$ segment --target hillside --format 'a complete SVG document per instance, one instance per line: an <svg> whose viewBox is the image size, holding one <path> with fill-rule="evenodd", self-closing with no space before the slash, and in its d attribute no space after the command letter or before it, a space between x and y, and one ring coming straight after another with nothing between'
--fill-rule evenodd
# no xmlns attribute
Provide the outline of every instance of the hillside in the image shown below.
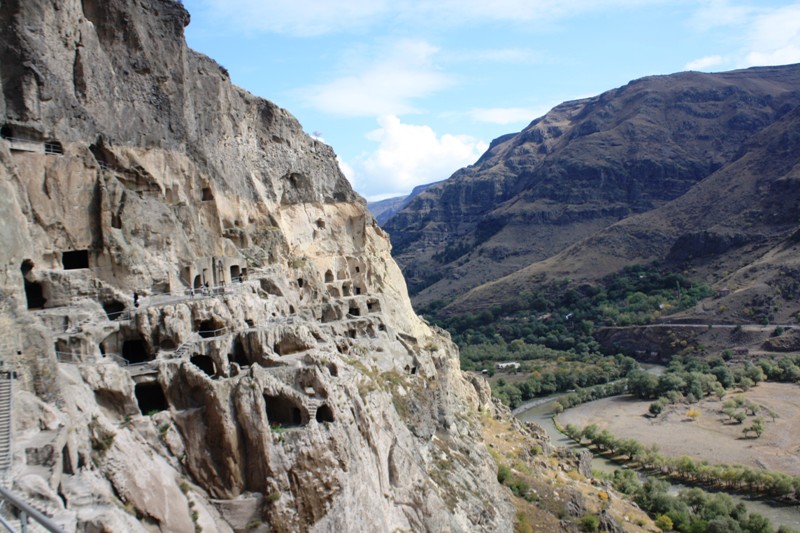
<svg viewBox="0 0 800 533"><path fill-rule="evenodd" d="M451 312L500 305L508 300L503 295L518 294L545 278L571 279L577 282L592 280L619 270L626 265L657 263L667 270L687 273L714 286L721 295L688 312L689 316L713 322L747 323L751 321L793 322L800 307L797 302L800 267L798 240L800 213L800 108L795 108L745 142L738 157L691 188L682 196L658 208L613 224L557 254L468 293L450 307Z"/></svg>
<svg viewBox="0 0 800 533"><path fill-rule="evenodd" d="M449 302L478 287L465 303L457 302L452 309L476 309L504 301L539 273L554 276L576 273L591 279L632 262L664 258L677 237L684 235L686 247L705 247L702 235L692 237L687 230L676 236L654 223L652 230L635 228L638 215L660 208L684 196L692 187L742 158L753 138L788 115L800 102L800 65L708 74L692 72L644 78L595 97L561 104L520 132L496 139L479 161L420 194L384 226L392 238L394 256L403 269L416 304L424 306L438 300ZM695 217L705 216L709 227L724 220L710 220L725 213L707 207L728 202L725 197L710 191L705 201L684 201L684 215L691 226ZM768 233L782 232L783 221ZM502 283L479 286L508 276ZM729 246L727 236L719 246ZM584 247L595 252L578 253Z"/></svg>

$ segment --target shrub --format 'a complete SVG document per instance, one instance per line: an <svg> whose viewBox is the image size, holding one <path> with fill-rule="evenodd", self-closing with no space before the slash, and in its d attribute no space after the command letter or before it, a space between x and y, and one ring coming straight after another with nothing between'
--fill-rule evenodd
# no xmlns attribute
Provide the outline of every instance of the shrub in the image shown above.
<svg viewBox="0 0 800 533"><path fill-rule="evenodd" d="M584 515L581 520L581 530L585 532L595 532L599 531L600 521L598 517L594 515Z"/></svg>
<svg viewBox="0 0 800 533"><path fill-rule="evenodd" d="M498 468L497 478L498 482L503 484L511 477L511 472L508 466L504 465L500 465Z"/></svg>

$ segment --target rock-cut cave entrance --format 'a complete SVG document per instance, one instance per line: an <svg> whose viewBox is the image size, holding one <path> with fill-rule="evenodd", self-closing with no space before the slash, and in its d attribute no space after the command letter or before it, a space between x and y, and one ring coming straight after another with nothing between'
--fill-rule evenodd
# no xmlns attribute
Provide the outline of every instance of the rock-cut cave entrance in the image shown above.
<svg viewBox="0 0 800 533"><path fill-rule="evenodd" d="M82 269L89 268L89 255L88 250L72 250L62 252L62 265L65 270Z"/></svg>
<svg viewBox="0 0 800 533"><path fill-rule="evenodd" d="M44 307L47 300L44 295L44 289L42 284L38 282L29 280L28 276L34 267L33 261L29 259L25 259L22 263L20 268L24 281L24 286L28 309L40 309Z"/></svg>
<svg viewBox="0 0 800 533"><path fill-rule="evenodd" d="M238 337L234 340L232 353L228 355L229 362L238 364L240 368L248 366L251 364L246 352L241 338Z"/></svg>
<svg viewBox="0 0 800 533"><path fill-rule="evenodd" d="M334 418L332 409L326 404L323 404L318 407L315 418L318 423L328 422L330 423L334 422Z"/></svg>
<svg viewBox="0 0 800 533"><path fill-rule="evenodd" d="M130 364L144 363L153 359L143 339L139 338L132 338L124 341L122 347L122 356Z"/></svg>
<svg viewBox="0 0 800 533"><path fill-rule="evenodd" d="M169 407L167 400L161 387L157 382L143 382L135 385L135 396L141 413L148 416L154 413L167 410Z"/></svg>
<svg viewBox="0 0 800 533"><path fill-rule="evenodd" d="M216 368L212 357L205 355L199 354L195 354L190 358L190 362L200 369L207 375L213 377L216 373Z"/></svg>
<svg viewBox="0 0 800 533"><path fill-rule="evenodd" d="M208 319L195 323L195 329L201 338L212 338L218 336L224 335L227 331L224 324L220 323L213 319Z"/></svg>
<svg viewBox="0 0 800 533"><path fill-rule="evenodd" d="M272 426L296 427L303 424L302 414L300 409L291 399L281 396L274 396L265 394L264 397L268 422Z"/></svg>
<svg viewBox="0 0 800 533"><path fill-rule="evenodd" d="M126 308L125 304L116 300L109 300L103 302L103 308L109 320L116 320L120 318L123 314Z"/></svg>

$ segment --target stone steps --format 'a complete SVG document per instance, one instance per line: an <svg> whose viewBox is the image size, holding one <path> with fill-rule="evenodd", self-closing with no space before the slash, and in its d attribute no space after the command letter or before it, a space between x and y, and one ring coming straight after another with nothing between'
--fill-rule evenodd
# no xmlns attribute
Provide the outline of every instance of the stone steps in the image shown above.
<svg viewBox="0 0 800 533"><path fill-rule="evenodd" d="M323 403L323 401L319 399L312 399L307 399L307 404L309 416L309 420L312 420L316 418L316 415L319 408Z"/></svg>
<svg viewBox="0 0 800 533"><path fill-rule="evenodd" d="M0 475L4 480L11 469L12 459L12 395L13 379L10 371L0 372Z"/></svg>

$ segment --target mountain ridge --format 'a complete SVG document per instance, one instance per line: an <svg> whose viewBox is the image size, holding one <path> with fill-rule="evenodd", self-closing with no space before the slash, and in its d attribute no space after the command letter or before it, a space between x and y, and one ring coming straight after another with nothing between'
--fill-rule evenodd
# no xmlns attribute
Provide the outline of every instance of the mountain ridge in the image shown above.
<svg viewBox="0 0 800 533"><path fill-rule="evenodd" d="M473 166L458 170L452 177L418 196L385 226L393 239L394 255L405 272L415 304L424 306L437 300L452 300L474 288L545 260L627 217L655 209L680 197L694 185L740 156L748 139L777 120L800 104L800 65L761 67L716 74L688 73L643 78L597 96L560 104L518 133L499 137Z"/></svg>

